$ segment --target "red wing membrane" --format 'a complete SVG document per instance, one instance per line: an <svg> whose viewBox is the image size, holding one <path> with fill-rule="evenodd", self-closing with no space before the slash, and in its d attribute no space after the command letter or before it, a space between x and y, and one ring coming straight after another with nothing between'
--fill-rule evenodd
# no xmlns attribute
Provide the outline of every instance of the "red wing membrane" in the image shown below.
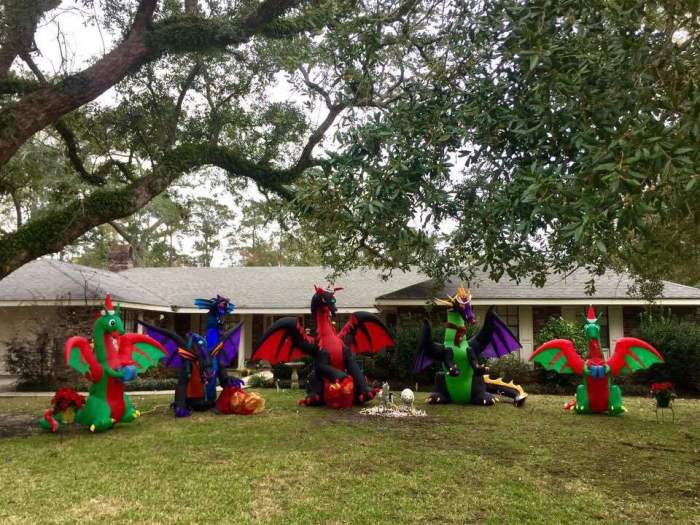
<svg viewBox="0 0 700 525"><path fill-rule="evenodd" d="M365 312L355 312L343 328L338 335L350 349L354 354L369 353L376 353L390 347L394 346L395 342L388 329L381 319L371 313Z"/></svg>
<svg viewBox="0 0 700 525"><path fill-rule="evenodd" d="M315 347L312 339L307 336L301 323L295 317L287 317L277 321L263 334L254 351L251 360L256 361L265 360L274 365L299 359L312 352Z"/></svg>
<svg viewBox="0 0 700 525"><path fill-rule="evenodd" d="M613 375L632 373L636 371L646 369L655 364L663 363L664 359L653 346L642 340L630 337L623 337L618 340L615 346L615 350L613 354L607 362L611 369Z"/></svg>

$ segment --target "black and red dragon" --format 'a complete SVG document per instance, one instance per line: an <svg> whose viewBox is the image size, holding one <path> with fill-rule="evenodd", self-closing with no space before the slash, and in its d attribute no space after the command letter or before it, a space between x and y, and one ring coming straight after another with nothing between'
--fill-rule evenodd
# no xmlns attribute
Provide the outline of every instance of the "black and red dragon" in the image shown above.
<svg viewBox="0 0 700 525"><path fill-rule="evenodd" d="M332 321L337 312L335 293L343 288L324 289L316 286L311 302L311 324L309 335L301 322L296 317L286 317L275 322L263 335L252 356L253 361L265 360L273 364L289 362L309 355L313 361L307 385L307 396L299 402L304 405L324 405L334 408L350 408L354 402L363 403L373 399L377 391L370 387L355 358L355 354L376 353L394 345L394 339L381 319L369 312L355 312L341 330L337 333Z"/></svg>

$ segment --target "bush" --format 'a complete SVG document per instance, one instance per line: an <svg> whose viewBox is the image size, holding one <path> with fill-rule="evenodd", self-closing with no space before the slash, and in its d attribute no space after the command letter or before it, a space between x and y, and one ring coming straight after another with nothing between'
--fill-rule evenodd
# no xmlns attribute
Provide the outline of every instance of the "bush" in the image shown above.
<svg viewBox="0 0 700 525"><path fill-rule="evenodd" d="M511 380L517 384L527 384L533 382L533 371L530 365L522 360L517 353L512 353L500 359L489 359L487 363L489 370L489 374L491 378L501 378L507 382Z"/></svg>
<svg viewBox="0 0 700 525"><path fill-rule="evenodd" d="M42 390L55 390L64 386L75 386L78 382L78 375L66 367L64 355L64 345L66 338L63 334L56 334L46 331L38 332L35 342L30 342L14 340L9 344L6 359L7 368L11 374L17 376L17 389L29 391Z"/></svg>
<svg viewBox="0 0 700 525"><path fill-rule="evenodd" d="M125 391L147 391L174 390L176 387L178 382L178 378L168 377L148 377L148 373L143 376L137 377L135 380L125 383Z"/></svg>
<svg viewBox="0 0 700 525"><path fill-rule="evenodd" d="M647 382L662 381L671 381L677 389L695 393L700 393L700 326L693 322L675 320L667 317L651 316L644 316L636 335L648 342L658 350L667 362L663 365L656 365L648 371L639 373L638 376Z"/></svg>
<svg viewBox="0 0 700 525"><path fill-rule="evenodd" d="M568 321L560 317L551 317L536 335L535 340L535 348L539 347L543 343L553 339L567 339L572 341L578 353L584 358L587 349L585 337L583 331L582 326ZM533 376L534 382L549 387L555 387L552 393L570 393L575 391L575 386L581 382L580 377L573 374L560 374L554 371L547 371L543 367L536 365Z"/></svg>
<svg viewBox="0 0 700 525"><path fill-rule="evenodd" d="M261 374L257 373L250 376L247 382L247 386L253 388L269 388L275 385L275 376L268 378L263 377Z"/></svg>
<svg viewBox="0 0 700 525"><path fill-rule="evenodd" d="M584 356L586 348L586 342L582 324L578 324L570 322L560 317L551 317L536 335L535 340L536 348L545 342L554 339L568 339L572 341L580 355Z"/></svg>
<svg viewBox="0 0 700 525"><path fill-rule="evenodd" d="M389 381L393 388L412 386L417 382L422 383L433 383L434 367L430 367L419 374L414 374L414 369L420 337L423 329L423 324L403 326L397 330L395 337L395 346L379 354L358 356L358 361L368 378L380 381ZM442 341L444 331L442 326L436 326L433 332L433 338L437 341Z"/></svg>

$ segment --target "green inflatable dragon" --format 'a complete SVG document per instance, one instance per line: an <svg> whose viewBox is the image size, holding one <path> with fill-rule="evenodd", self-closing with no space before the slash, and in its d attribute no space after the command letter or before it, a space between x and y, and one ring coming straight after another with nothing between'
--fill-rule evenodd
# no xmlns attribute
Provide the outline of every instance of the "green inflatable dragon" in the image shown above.
<svg viewBox="0 0 700 525"><path fill-rule="evenodd" d="M118 304L115 309L108 294L103 308L93 327L93 346L86 338L77 336L69 338L65 345L65 356L67 364L93 383L89 390L89 395L85 403L78 402L71 409L69 418L64 417L61 411L56 406L48 411L40 421L42 428L54 432L58 429L58 423L67 422L74 415L77 422L90 428L93 433L109 429L118 422L130 422L139 417L141 413L134 408L129 398L124 391L124 383L135 378L137 373L145 371L166 355L166 351L157 341L146 335L125 332Z"/></svg>

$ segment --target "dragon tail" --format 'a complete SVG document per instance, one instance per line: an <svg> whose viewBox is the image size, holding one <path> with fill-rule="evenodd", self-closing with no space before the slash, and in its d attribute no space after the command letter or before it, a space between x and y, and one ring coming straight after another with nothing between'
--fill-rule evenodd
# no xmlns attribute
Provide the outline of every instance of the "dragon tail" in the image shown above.
<svg viewBox="0 0 700 525"><path fill-rule="evenodd" d="M493 379L487 374L483 376L483 377L486 388L489 393L510 397L513 401L516 407L522 407L524 404L528 395L521 386L516 384L511 381L507 383L500 378Z"/></svg>
<svg viewBox="0 0 700 525"><path fill-rule="evenodd" d="M56 432L58 429L58 422L53 416L52 410L48 409L43 416L39 421L39 425L45 430L52 432Z"/></svg>

